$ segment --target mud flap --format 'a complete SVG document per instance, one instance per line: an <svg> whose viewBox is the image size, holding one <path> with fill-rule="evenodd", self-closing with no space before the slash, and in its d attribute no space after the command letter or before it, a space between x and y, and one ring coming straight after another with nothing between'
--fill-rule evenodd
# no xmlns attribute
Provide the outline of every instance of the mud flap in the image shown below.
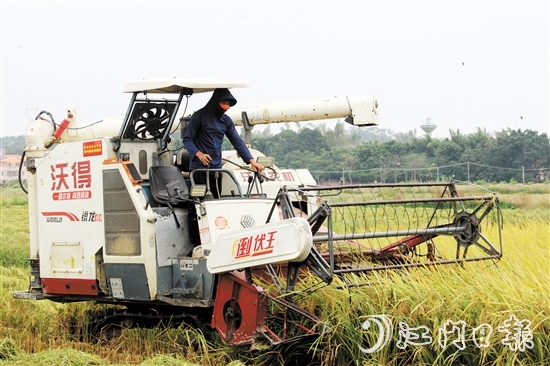
<svg viewBox="0 0 550 366"><path fill-rule="evenodd" d="M260 334L266 332L266 328L265 321L267 313L267 307L268 299L262 294L263 290L258 286L248 283L245 278L244 272L231 272L219 276L218 281L217 290L211 325L227 343L234 345L246 345L254 343L255 338Z"/></svg>

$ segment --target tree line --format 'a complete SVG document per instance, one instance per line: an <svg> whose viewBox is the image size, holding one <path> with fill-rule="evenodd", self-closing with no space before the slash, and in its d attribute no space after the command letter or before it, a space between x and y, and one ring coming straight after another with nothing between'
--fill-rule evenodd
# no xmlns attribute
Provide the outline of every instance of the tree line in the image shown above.
<svg viewBox="0 0 550 366"><path fill-rule="evenodd" d="M411 131L406 134L395 134L375 127L346 129L344 123L338 122L334 129L326 129L323 125L314 129L307 127L295 129L286 128L276 134L271 134L268 130L258 134L252 133L251 143L253 148L275 158L275 162L278 167L292 169L305 168L309 170L319 183L330 182L362 183L451 180L494 182L540 182L549 180L550 156L550 141L547 134L531 130L520 130L504 129L499 132L490 133L485 129L478 128L475 133L463 134L458 130L450 130L450 137L441 139L433 138L429 135L417 136L416 131ZM226 141L223 148L231 149L231 145Z"/></svg>
<svg viewBox="0 0 550 366"><path fill-rule="evenodd" d="M404 133L394 133L390 130L376 127L349 127L343 122L338 121L332 130L322 123L313 128L313 124L304 125L296 123L294 128L287 123L279 133L271 133L269 126L258 132L252 131L251 146L267 156L274 156L277 168L296 169L308 169L319 183L332 182L360 183L452 180L491 182L540 182L550 180L550 141L547 134L531 130L507 129L492 133L479 127L475 133L463 134L458 130L451 130L448 138L433 138L425 134L419 137L415 130ZM22 154L24 146L24 136L2 137L0 143L6 154ZM174 148L182 147L179 133L174 133ZM223 149L233 149L227 138L223 144Z"/></svg>

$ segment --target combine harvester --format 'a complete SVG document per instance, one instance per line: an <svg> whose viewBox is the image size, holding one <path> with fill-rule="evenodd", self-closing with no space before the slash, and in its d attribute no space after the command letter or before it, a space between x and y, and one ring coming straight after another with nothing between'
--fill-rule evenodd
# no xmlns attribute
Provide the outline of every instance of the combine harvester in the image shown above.
<svg viewBox="0 0 550 366"><path fill-rule="evenodd" d="M193 174L187 171L188 157L184 149L173 151L170 137L189 121L184 110L177 119L178 110L193 95L221 88L247 87L244 81L170 79L129 82L123 90L132 95L125 117L88 125L79 120L79 109L71 109L59 125L50 113L42 112L26 128L25 147L28 190L31 277L29 290L14 292L17 299L69 302L84 301L117 305L115 311L90 320L98 329L134 325L162 319L180 320L217 331L224 341L233 345L252 345L259 342L275 345L320 335L326 321L303 309L291 300L306 291L300 283L307 277L309 289L331 283L336 276L346 280L346 274L484 260L497 260L501 257L500 218L497 198L491 194L470 197L460 196L454 182L318 186L307 169L278 169L271 158L251 149L256 160L268 168L262 173L251 172L233 150L224 152L224 169L208 169L223 181L220 198L214 199L208 186L195 184ZM256 124L343 118L354 126L378 125L378 104L374 96L319 99L233 108L228 112L235 122L245 128L245 141L250 144L251 131ZM199 217L200 245L190 243L187 217L189 203L194 204ZM498 226L497 246L480 232L483 220Z"/></svg>

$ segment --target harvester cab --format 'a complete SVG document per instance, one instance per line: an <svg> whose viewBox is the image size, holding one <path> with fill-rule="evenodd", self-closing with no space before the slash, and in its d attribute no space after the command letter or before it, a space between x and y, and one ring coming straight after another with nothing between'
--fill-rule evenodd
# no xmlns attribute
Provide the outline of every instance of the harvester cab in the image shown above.
<svg viewBox="0 0 550 366"><path fill-rule="evenodd" d="M323 321L295 304L289 294L300 293L300 280L311 275L323 284L330 284L335 276L372 271L501 258L501 251L492 239L481 234L481 222L500 223L497 197L491 194L461 197L454 182L337 185L320 187L307 169L278 169L273 159L251 148L252 156L268 168L261 174L248 169L234 151L223 152L223 169L204 169L222 180L222 191L211 194L217 187L196 184L184 148L174 149L174 134L186 127L188 99L196 94L223 88L247 87L242 81L169 79L129 82L123 89L132 96L124 118L108 119L87 126L81 121L79 109L71 109L59 125L48 112L41 112L24 133L28 189L31 277L29 290L14 292L14 298L32 300L47 299L60 302L89 301L118 306L112 314L88 321L99 329L131 320L164 318L190 320L216 330L227 343L238 345L262 342L278 344L321 334ZM354 126L378 125L378 102L372 97L337 97L232 108L228 113L245 131L245 142L249 145L253 125L342 118ZM188 217L190 206L197 212L200 243L190 242Z"/></svg>

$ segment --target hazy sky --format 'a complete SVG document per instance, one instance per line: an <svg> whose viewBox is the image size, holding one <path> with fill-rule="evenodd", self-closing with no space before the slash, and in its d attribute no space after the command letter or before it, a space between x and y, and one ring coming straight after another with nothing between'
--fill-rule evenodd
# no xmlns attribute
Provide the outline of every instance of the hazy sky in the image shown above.
<svg viewBox="0 0 550 366"><path fill-rule="evenodd" d="M27 124L41 109L50 112L59 124L68 108L79 107L84 123L124 115L131 95L122 93L124 83L131 80L172 77L237 79L247 81L251 87L233 90L240 105L335 96L376 95L379 102L380 127L402 132L417 128L429 118L439 126L432 135L446 138L451 128L469 134L480 127L492 132L507 128L549 132L549 1L487 2L403 2L289 1L211 2L207 1L89 2L9 1L1 0L1 136L23 135ZM190 110L200 109L206 100L197 95L191 98Z"/></svg>

